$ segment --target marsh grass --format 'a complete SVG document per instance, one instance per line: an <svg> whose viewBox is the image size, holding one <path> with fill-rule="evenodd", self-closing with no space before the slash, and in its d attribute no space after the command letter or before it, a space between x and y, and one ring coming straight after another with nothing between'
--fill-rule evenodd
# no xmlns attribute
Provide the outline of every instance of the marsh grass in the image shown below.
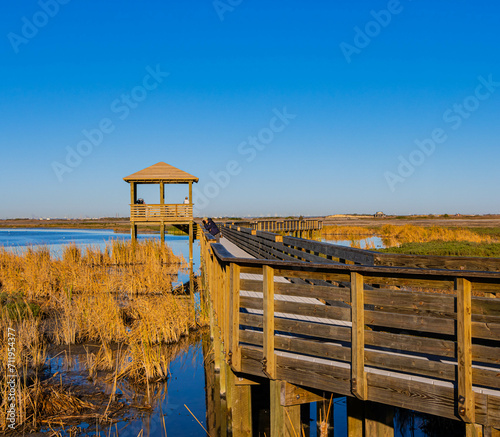
<svg viewBox="0 0 500 437"><path fill-rule="evenodd" d="M388 224L378 228L351 226L325 226L322 231L322 236L327 239L337 240L346 239L351 240L351 247L359 247L359 240L367 236L377 236L381 237L384 244L387 248L397 247L403 244L411 243L450 242L463 242L481 244L489 244L500 243L500 234L496 231L481 231L475 228L452 228L437 226L428 226L428 227L409 225L392 225Z"/></svg>
<svg viewBox="0 0 500 437"><path fill-rule="evenodd" d="M115 388L118 380L129 379L138 384L149 385L168 378L170 356L166 355L163 346L178 341L192 331L207 323L207 318L203 311L203 305L199 306L200 314L195 315L194 298L172 295L172 283L179 271L187 267L183 258L175 256L169 247L156 240L135 243L116 240L111 242L103 249L90 246L82 249L74 244L66 245L59 259L52 257L46 246L30 247L23 251L11 251L0 247L0 339L0 387L1 391L0 410L0 430L6 430L7 394L6 376L8 350L7 334L9 327L16 330L15 366L19 375L16 400L17 423L21 428L29 423L34 427L39 424L41 415L52 405L57 411L58 405L81 411L86 409L71 393L40 388L39 373L47 359L47 341L63 345L88 342L100 344L101 348L97 354L87 353L87 368L91 377L102 371L111 373ZM118 352L112 353L112 344L119 345Z"/></svg>
<svg viewBox="0 0 500 437"><path fill-rule="evenodd" d="M479 234L468 229L462 228L450 228L435 226L426 227L409 225L398 226L394 225L385 225L381 228L380 232L386 246L393 246L399 244L418 242L423 243L434 241L438 241L449 242L454 241L478 243L492 243L496 241L496 238L487 234Z"/></svg>
<svg viewBox="0 0 500 437"><path fill-rule="evenodd" d="M188 266L183 258L175 256L169 247L156 240L148 240L138 243L113 240L102 250L92 245L82 249L74 244L66 245L60 259L52 257L49 249L45 246L27 247L25 251L12 251L0 247L0 277L3 292L12 293L20 293L30 299L42 297L51 297L69 293L87 293L97 292L134 294L149 293L165 293L171 291L172 279L180 269L184 269Z"/></svg>
<svg viewBox="0 0 500 437"><path fill-rule="evenodd" d="M432 242L420 243L405 243L399 246L381 250L382 252L395 253L401 253L413 255L453 256L487 257L500 257L500 243L482 243L460 242L454 241L450 242L440 241L430 241Z"/></svg>

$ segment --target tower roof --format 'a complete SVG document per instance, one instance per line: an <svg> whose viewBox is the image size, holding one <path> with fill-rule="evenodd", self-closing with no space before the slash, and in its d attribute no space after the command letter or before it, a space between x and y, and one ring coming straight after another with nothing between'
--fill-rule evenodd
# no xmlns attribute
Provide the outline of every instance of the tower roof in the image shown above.
<svg viewBox="0 0 500 437"><path fill-rule="evenodd" d="M160 162L151 166L125 177L124 180L129 183L132 182L153 183L162 182L179 183L198 182L198 178L164 162Z"/></svg>

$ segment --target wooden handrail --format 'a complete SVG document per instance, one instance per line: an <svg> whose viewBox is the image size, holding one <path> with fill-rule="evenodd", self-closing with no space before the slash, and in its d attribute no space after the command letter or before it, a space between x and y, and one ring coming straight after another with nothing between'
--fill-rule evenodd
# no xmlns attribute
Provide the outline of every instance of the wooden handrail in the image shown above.
<svg viewBox="0 0 500 437"><path fill-rule="evenodd" d="M282 268L287 268L291 270L305 271L340 273L346 273L355 272L368 275L381 277L388 276L393 276L397 278L412 278L421 279L426 277L430 277L434 280L454 281L455 278L460 278L471 279L477 282L488 283L497 283L500 279L500 272L471 271L463 270L429 269L425 269L409 267L394 267L374 266L307 263L298 261L292 262L278 260L264 259L240 258L233 256L222 244L216 243L211 244L215 257L221 262L232 262L244 266L255 267L260 268L266 265L277 269Z"/></svg>
<svg viewBox="0 0 500 437"><path fill-rule="evenodd" d="M214 337L223 357L234 371L340 394L462 420L467 423L499 424L500 410L500 303L499 299L472 297L472 289L500 291L500 272L315 263L311 262L241 258L233 256L206 231L201 231L201 251L208 282L207 287L214 312ZM451 286L451 294L369 287L374 284L405 285L409 281L423 282L430 290L444 281ZM291 299L297 296L303 297L307 301Z"/></svg>
<svg viewBox="0 0 500 437"><path fill-rule="evenodd" d="M352 263L378 266L428 268L459 270L488 271L496 272L500 271L500 258L488 257L429 256L382 253L375 251L348 247L287 236L279 236L281 241L277 242L276 238L278 234L262 231L254 231L249 228L238 227L234 225L224 225L223 230L228 238L236 244L243 244L244 248L257 257L270 258L280 258L286 260L292 257L299 257L306 261L327 263L333 260L343 263Z"/></svg>
<svg viewBox="0 0 500 437"><path fill-rule="evenodd" d="M132 220L136 219L148 221L169 220L181 219L180 220L192 219L193 215L193 204L130 204L131 210L130 216Z"/></svg>

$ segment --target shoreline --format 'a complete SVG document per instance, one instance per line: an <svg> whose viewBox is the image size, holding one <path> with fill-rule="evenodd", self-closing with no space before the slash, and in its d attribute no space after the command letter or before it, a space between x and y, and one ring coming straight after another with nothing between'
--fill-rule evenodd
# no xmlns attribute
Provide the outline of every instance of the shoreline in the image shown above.
<svg viewBox="0 0 500 437"><path fill-rule="evenodd" d="M364 215L315 216L310 218L322 220L325 225L360 226L382 226L386 224L411 224L421 226L479 227L500 227L500 214L448 216L429 216L419 215L372 217ZM130 217L121 218L105 217L97 219L29 219L25 218L7 219L0 219L0 228L34 228L89 229L101 229L112 230L116 232L130 232ZM157 231L157 225L141 226L141 229ZM248 219L240 219L244 221L253 220L271 220L265 217L256 217ZM236 222L239 220L232 218L222 218L221 221L232 221ZM277 221L285 218L277 217Z"/></svg>
<svg viewBox="0 0 500 437"><path fill-rule="evenodd" d="M120 219L104 218L102 219L56 219L50 220L28 219L6 219L0 220L0 229L14 229L33 228L61 230L73 229L78 230L106 230L121 234L130 234L130 219L126 218ZM158 226L151 226L141 226L141 233L152 234L160 234ZM167 231L177 228L167 227Z"/></svg>

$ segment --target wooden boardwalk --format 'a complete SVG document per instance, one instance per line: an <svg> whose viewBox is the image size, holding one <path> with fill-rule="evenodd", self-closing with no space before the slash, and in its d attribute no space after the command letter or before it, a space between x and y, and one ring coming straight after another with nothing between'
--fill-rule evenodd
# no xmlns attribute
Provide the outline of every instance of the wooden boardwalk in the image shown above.
<svg viewBox="0 0 500 437"><path fill-rule="evenodd" d="M222 384L221 391L229 390L234 397L242 388L230 387L231 375L237 375L252 384L269 381L271 401L271 425L272 435L293 435L300 427L300 404L325 397L324 392L348 397L349 435L360 435L361 429L379 429L374 435L388 435L389 424L374 424L360 413L368 401L386 407L397 406L466 422L467 434L482 433L493 435L500 426L500 300L493 297L500 289L500 272L374 266L360 262L368 257L354 249L345 250L342 258L298 248L298 244L307 245L315 242L298 242L284 250L282 237L224 229L221 244L212 243L209 235L204 234L201 240L202 256L211 305L211 326L216 352L216 365L226 377L227 384ZM248 423L233 423L233 435L248 435ZM276 259L257 258L260 251L271 253ZM259 237L268 243L257 242L251 237Z"/></svg>
<svg viewBox="0 0 500 437"><path fill-rule="evenodd" d="M272 232L299 233L304 232L321 230L323 227L323 221L318 219L252 219L254 220L247 221L231 222L231 224L240 227L247 227L253 230Z"/></svg>

